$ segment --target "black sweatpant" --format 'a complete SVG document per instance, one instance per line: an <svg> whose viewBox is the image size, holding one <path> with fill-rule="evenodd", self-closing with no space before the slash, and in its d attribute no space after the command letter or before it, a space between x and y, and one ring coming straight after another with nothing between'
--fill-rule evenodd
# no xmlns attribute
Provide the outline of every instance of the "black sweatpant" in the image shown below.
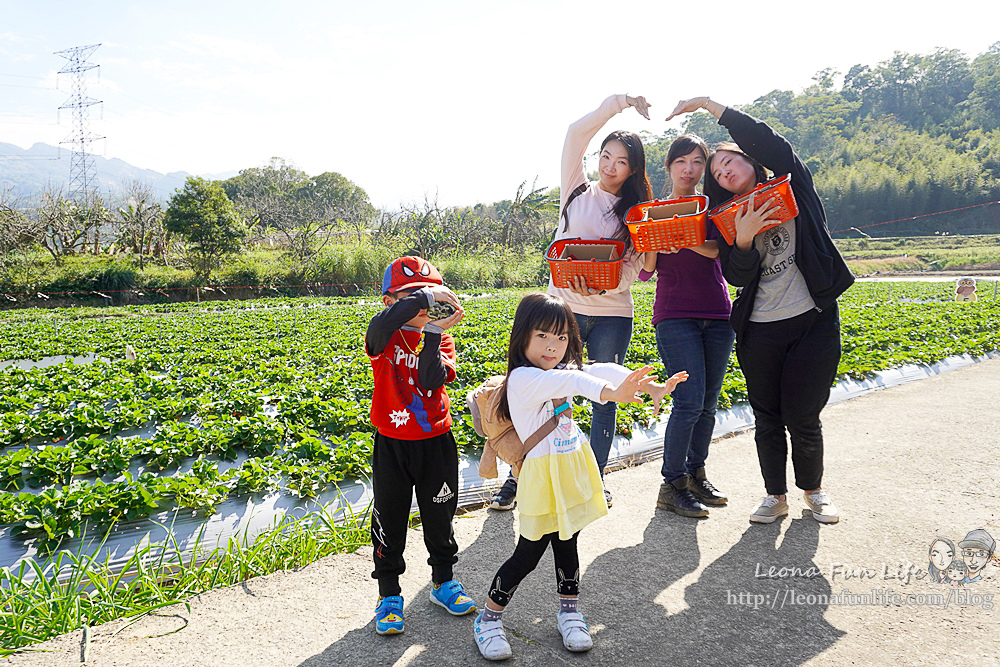
<svg viewBox="0 0 1000 667"><path fill-rule="evenodd" d="M375 568L371 576L378 580L379 596L400 595L399 576L406 570L403 555L413 492L415 487L425 544L430 555L427 562L432 567L432 581L437 585L453 579L452 565L457 561L458 546L454 538L452 522L457 507L458 475L458 459L457 448L453 434L449 431L441 435L421 440L401 440L386 437L379 433L375 434L372 461L372 481L374 498L371 531Z"/></svg>
<svg viewBox="0 0 1000 667"><path fill-rule="evenodd" d="M767 494L779 495L787 493L786 470L787 452L786 427L790 436L792 449L791 454L796 486L804 491L820 488L823 474L823 442L820 413L828 400L832 383L836 375L841 353L839 310L836 303L822 311L814 309L795 317L774 322L749 322L736 348L738 361L746 380L748 396L756 421L755 442Z"/></svg>
<svg viewBox="0 0 1000 667"><path fill-rule="evenodd" d="M567 540L560 540L557 533L545 534L537 542L520 536L512 556L500 567L493 580L488 596L497 606L506 607L519 584L538 564L548 545L552 543L556 572L557 591L561 595L573 596L579 594L579 561L577 547L578 532Z"/></svg>

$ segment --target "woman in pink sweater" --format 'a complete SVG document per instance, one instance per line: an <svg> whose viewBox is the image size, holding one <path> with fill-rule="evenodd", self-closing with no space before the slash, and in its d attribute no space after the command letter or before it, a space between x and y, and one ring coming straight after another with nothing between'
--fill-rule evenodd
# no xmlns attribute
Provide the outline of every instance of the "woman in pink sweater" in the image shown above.
<svg viewBox="0 0 1000 667"><path fill-rule="evenodd" d="M642 143L635 133L624 131L611 132L602 142L598 168L598 182L588 182L584 168L584 156L591 140L610 119L631 106L647 119L649 105L644 98L620 94L608 97L597 109L570 125L565 139L561 162L561 216L555 239L579 237L586 239L613 238L625 241L626 249L619 286L605 291L589 288L582 278L568 289L555 288L550 276L549 293L561 296L569 305L575 314L590 361L623 364L632 333L633 309L631 287L642 267L642 255L635 252L624 220L626 212L635 204L652 199L652 189L646 174L645 155ZM593 403L590 442L602 475L607 462L615 430L616 403ZM605 499L611 504L610 494L605 489Z"/></svg>
<svg viewBox="0 0 1000 667"><path fill-rule="evenodd" d="M599 290L588 287L582 277L568 288L555 287L550 277L548 292L565 300L575 314L590 362L609 362L623 364L632 333L633 317L633 302L630 289L642 268L642 253L635 253L624 219L627 212L635 204L652 199L652 189L646 173L644 148L637 134L626 131L614 131L606 137L601 146L597 182L588 182L584 167L584 157L592 139L610 119L631 106L647 120L649 106L644 98L619 94L610 96L595 110L570 125L564 143L561 162L561 214L554 240L569 238L595 239L612 238L624 241L626 247L619 285L615 289ZM615 430L616 403L594 403L590 434L590 442L602 475L607 462ZM517 482L512 476L492 499L491 508L505 510L514 508ZM606 489L604 493L608 506L612 504L611 494Z"/></svg>

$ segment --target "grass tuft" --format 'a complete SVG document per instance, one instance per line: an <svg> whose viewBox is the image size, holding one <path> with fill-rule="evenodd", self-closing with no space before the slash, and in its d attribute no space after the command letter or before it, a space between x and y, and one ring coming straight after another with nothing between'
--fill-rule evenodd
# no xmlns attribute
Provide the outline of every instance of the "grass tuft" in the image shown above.
<svg viewBox="0 0 1000 667"><path fill-rule="evenodd" d="M192 550L184 554L167 525L168 539L162 543L148 544L137 550L120 570L111 566L108 555L100 562L95 555L85 554L82 546L77 552L62 551L43 564L30 560L23 561L16 569L0 568L0 657L12 655L29 646L78 629L124 618L137 619L164 607L182 603L192 595L242 582L250 578L304 566L330 554L352 552L370 540L365 515L357 516L348 510L336 520L325 508L298 519L287 517L275 521L273 527L250 542L245 534L230 538L225 546L206 547L200 533ZM106 534L92 554L98 554L107 538Z"/></svg>

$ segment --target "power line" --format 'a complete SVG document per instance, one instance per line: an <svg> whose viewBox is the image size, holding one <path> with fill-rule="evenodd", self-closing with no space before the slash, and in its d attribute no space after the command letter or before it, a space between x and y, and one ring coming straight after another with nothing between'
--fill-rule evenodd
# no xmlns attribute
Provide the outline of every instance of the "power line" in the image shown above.
<svg viewBox="0 0 1000 667"><path fill-rule="evenodd" d="M48 80L47 77L41 77L25 75L12 74L4 73L0 73L0 76L4 76L11 77L32 79L41 80Z"/></svg>
<svg viewBox="0 0 1000 667"><path fill-rule="evenodd" d="M36 90L58 90L58 88L46 86L33 86L13 84L4 83L0 83L0 86L7 87L11 87L27 89Z"/></svg>
<svg viewBox="0 0 1000 667"><path fill-rule="evenodd" d="M859 226L850 227L850 228L831 231L831 233L854 231L901 222L914 220L922 218L961 211L998 204L1000 204L1000 200L946 210L906 217L888 221Z"/></svg>
<svg viewBox="0 0 1000 667"><path fill-rule="evenodd" d="M166 110L134 97L125 93L120 90L106 89L111 95L119 95L134 101L144 106L169 116L176 116L176 113L171 111ZM122 113L118 115L125 117Z"/></svg>

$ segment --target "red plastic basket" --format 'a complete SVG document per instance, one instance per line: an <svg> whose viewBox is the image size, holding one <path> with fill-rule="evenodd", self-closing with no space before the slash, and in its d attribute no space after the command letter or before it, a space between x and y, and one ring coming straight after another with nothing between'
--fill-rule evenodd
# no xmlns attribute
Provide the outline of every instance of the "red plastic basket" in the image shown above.
<svg viewBox="0 0 1000 667"><path fill-rule="evenodd" d="M626 215L625 222L629 229L635 249L640 252L648 252L668 249L672 247L683 248L698 246L705 243L708 201L707 197L700 195L695 195L669 200L657 200L641 203L630 208Z"/></svg>
<svg viewBox="0 0 1000 667"><path fill-rule="evenodd" d="M616 288L620 282L625 242L611 239L587 240L579 238L555 240L547 249L546 254L554 285L560 288L568 288L570 280L581 275L586 281L588 287L603 290Z"/></svg>
<svg viewBox="0 0 1000 667"><path fill-rule="evenodd" d="M737 212L749 202L750 198L754 198L755 206L759 207L771 197L775 197L774 205L779 208L769 220L773 223L762 227L759 233L776 226L793 218L798 215L798 208L790 185L791 175L786 174L757 185L751 192L716 207L709 211L708 216L718 228L721 234L729 245L734 245L736 234L734 218Z"/></svg>

